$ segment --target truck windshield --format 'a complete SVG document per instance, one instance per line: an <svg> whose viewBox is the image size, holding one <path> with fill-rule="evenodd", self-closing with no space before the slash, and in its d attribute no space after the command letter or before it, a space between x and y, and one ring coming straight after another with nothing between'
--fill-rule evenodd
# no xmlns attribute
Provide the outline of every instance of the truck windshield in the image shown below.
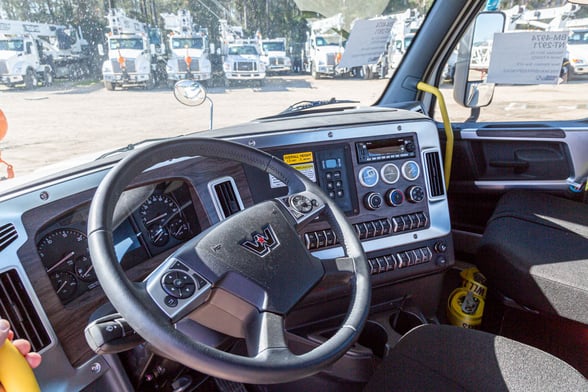
<svg viewBox="0 0 588 392"><path fill-rule="evenodd" d="M264 51L285 51L285 47L284 42L263 42L262 45Z"/></svg>
<svg viewBox="0 0 588 392"><path fill-rule="evenodd" d="M569 38L568 40L568 44L573 45L577 45L588 44L588 30L585 30L581 31L575 31L571 33Z"/></svg>
<svg viewBox="0 0 588 392"><path fill-rule="evenodd" d="M183 48L202 49L203 47L203 39L199 37L200 38L173 38L172 41L172 48L175 49Z"/></svg>
<svg viewBox="0 0 588 392"><path fill-rule="evenodd" d="M5 51L23 51L24 46L23 41L24 40L19 39L15 39L13 40L0 40L0 50Z"/></svg>
<svg viewBox="0 0 588 392"><path fill-rule="evenodd" d="M256 55L258 54L257 50L255 46L249 45L245 45L247 46L237 46L231 47L230 46L228 55Z"/></svg>
<svg viewBox="0 0 588 392"><path fill-rule="evenodd" d="M108 42L110 42L110 49L116 50L117 49L135 49L140 50L144 49L142 39L138 38L128 38L122 39L118 38L116 39L112 39Z"/></svg>

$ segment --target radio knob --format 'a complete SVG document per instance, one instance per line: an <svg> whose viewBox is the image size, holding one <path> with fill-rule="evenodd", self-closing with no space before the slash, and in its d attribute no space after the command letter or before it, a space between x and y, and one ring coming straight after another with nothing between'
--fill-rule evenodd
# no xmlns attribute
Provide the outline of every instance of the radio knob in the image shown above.
<svg viewBox="0 0 588 392"><path fill-rule="evenodd" d="M410 142L409 142L405 144L405 150L408 152L414 152L416 148L414 143Z"/></svg>
<svg viewBox="0 0 588 392"><path fill-rule="evenodd" d="M425 197L425 195L424 191L422 187L417 185L412 185L414 186L411 186L407 189L406 194L407 199L411 202L416 203L423 201Z"/></svg>
<svg viewBox="0 0 588 392"><path fill-rule="evenodd" d="M374 192L370 192L364 196L364 205L367 209L371 210L375 210L381 207L382 203L382 197L380 193Z"/></svg>
<svg viewBox="0 0 588 392"><path fill-rule="evenodd" d="M390 189L386 194L386 200L387 204L393 207L399 206L403 203L405 199L404 194L400 189Z"/></svg>

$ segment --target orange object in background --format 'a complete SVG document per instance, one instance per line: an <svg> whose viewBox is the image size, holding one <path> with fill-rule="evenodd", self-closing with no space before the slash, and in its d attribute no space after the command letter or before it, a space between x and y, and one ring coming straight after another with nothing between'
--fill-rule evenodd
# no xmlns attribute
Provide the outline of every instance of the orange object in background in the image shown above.
<svg viewBox="0 0 588 392"><path fill-rule="evenodd" d="M2 140L5 136L7 132L8 128L8 123L6 117L2 111L1 109L0 111L0 140Z"/></svg>
<svg viewBox="0 0 588 392"><path fill-rule="evenodd" d="M5 136L7 132L8 128L8 124L7 119L2 110L0 110L0 140L2 140ZM14 173L13 166L3 160L2 161L1 154L0 155L0 165L6 165L7 174L6 177L0 177L0 181L1 179L10 178L14 178Z"/></svg>

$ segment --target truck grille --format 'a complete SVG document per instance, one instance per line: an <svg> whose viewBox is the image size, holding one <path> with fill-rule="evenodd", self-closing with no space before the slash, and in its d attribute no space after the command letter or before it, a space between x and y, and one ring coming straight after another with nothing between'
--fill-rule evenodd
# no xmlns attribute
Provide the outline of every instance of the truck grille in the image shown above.
<svg viewBox="0 0 588 392"><path fill-rule="evenodd" d="M0 61L0 74L6 74L8 73L8 69L6 61Z"/></svg>
<svg viewBox="0 0 588 392"><path fill-rule="evenodd" d="M193 72L199 72L199 63L198 58L191 57L192 60L190 64L190 71ZM187 66L186 61L182 58L183 59L178 59L178 70L181 72L186 72L187 70Z"/></svg>
<svg viewBox="0 0 588 392"><path fill-rule="evenodd" d="M133 73L136 72L135 61L135 59L125 58L126 71L129 73ZM111 62L114 74L115 73L122 73L121 68L119 63L117 59L112 59Z"/></svg>
<svg viewBox="0 0 588 392"><path fill-rule="evenodd" d="M331 65L332 66L336 65L335 62L335 53L328 53L327 56L327 65Z"/></svg>
<svg viewBox="0 0 588 392"><path fill-rule="evenodd" d="M254 62L245 62L239 61L234 64L234 70L237 71L257 71L257 64Z"/></svg>
<svg viewBox="0 0 588 392"><path fill-rule="evenodd" d="M269 60L269 64L272 65L284 65L284 58L282 57L270 57Z"/></svg>

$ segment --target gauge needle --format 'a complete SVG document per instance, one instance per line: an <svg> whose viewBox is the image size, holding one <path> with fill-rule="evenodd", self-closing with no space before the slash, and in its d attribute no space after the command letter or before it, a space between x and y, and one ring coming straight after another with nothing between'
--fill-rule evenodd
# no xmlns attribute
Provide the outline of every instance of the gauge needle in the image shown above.
<svg viewBox="0 0 588 392"><path fill-rule="evenodd" d="M59 287L56 291L58 293L69 283L66 281L64 281Z"/></svg>
<svg viewBox="0 0 588 392"><path fill-rule="evenodd" d="M165 212L153 218L148 221L145 222L146 227L147 226L154 222L163 218L167 216L168 214L169 213Z"/></svg>
<svg viewBox="0 0 588 392"><path fill-rule="evenodd" d="M84 272L82 276L84 277L88 276L88 275L93 268L93 265L89 265L91 266L85 271Z"/></svg>
<svg viewBox="0 0 588 392"><path fill-rule="evenodd" d="M62 264L71 258L76 254L74 253L76 252L72 251L71 252L67 254L60 260L50 268L46 271L50 273L53 270L57 268Z"/></svg>

